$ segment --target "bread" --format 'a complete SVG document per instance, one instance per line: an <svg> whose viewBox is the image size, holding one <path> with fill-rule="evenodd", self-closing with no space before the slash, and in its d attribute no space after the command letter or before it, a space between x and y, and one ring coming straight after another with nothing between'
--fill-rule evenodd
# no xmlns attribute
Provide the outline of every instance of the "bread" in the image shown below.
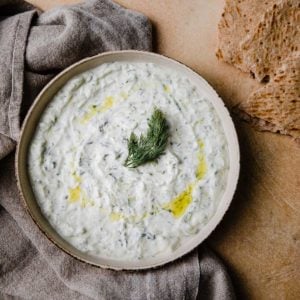
<svg viewBox="0 0 300 300"><path fill-rule="evenodd" d="M267 81L276 75L276 71L287 57L298 50L300 38L300 4L299 0L251 0L227 0L225 6L219 25L219 48L216 53L218 58L227 62L235 66L245 72L249 72L255 78L259 81Z"/></svg>
<svg viewBox="0 0 300 300"><path fill-rule="evenodd" d="M254 31L249 38L241 42L242 60L243 67L253 74L258 81L263 81L266 79L273 78L284 61L289 57L291 57L300 50L300 0L289 0L280 2L278 5L274 4L272 9L267 11L264 16L262 21L259 21Z"/></svg>
<svg viewBox="0 0 300 300"><path fill-rule="evenodd" d="M281 67L277 71L275 77L266 85L251 94L248 99L247 102L239 105L239 115L245 120L249 122L260 130L265 130L290 135L298 139L300 138L300 51L298 53L284 61Z"/></svg>
<svg viewBox="0 0 300 300"><path fill-rule="evenodd" d="M274 6L279 0L268 0L264 1L260 0L226 0L223 12L218 26L219 36L219 42L218 49L216 53L217 57L222 60L238 67L243 68L242 61L241 42L249 37L254 30L257 24L263 17L264 13Z"/></svg>
<svg viewBox="0 0 300 300"><path fill-rule="evenodd" d="M270 82L252 93L245 103L240 104L237 111L240 116L260 130L265 130L290 135L300 140L300 21L300 0L226 0L224 12L219 23L219 47L216 54L219 59L229 63L243 71L248 72L259 82Z"/></svg>

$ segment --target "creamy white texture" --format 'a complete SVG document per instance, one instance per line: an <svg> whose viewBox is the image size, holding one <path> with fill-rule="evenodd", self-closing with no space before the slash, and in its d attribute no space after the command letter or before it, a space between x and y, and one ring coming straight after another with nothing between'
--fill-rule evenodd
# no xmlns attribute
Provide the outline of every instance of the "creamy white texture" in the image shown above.
<svg viewBox="0 0 300 300"><path fill-rule="evenodd" d="M57 232L66 240L81 251L97 256L131 260L152 257L174 251L190 236L196 234L214 214L226 185L228 166L227 142L220 121L214 108L201 92L186 78L170 69L149 63L137 63L117 62L105 64L74 77L59 91L44 112L39 123L29 151L29 172L34 193L43 213ZM132 169L124 166L127 155L127 142L132 130L138 135L147 131L147 121L151 116L155 106L165 113L170 129L170 137L164 154L156 161Z"/></svg>

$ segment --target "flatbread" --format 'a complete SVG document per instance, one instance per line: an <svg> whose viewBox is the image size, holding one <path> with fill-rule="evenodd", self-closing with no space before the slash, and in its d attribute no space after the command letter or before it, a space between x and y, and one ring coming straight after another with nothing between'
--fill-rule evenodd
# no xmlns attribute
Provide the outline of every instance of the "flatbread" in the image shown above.
<svg viewBox="0 0 300 300"><path fill-rule="evenodd" d="M300 138L300 51L294 56L289 58L282 64L281 68L277 70L276 76L266 85L250 95L246 103L239 105L239 115L245 120L251 123L259 130L277 132L288 135L290 135L298 139Z"/></svg>
<svg viewBox="0 0 300 300"><path fill-rule="evenodd" d="M219 48L217 51L217 57L231 64L245 72L249 72L255 78L259 81L267 81L276 75L276 70L280 67L287 57L298 51L300 40L300 4L299 0L272 0L268 1L256 0L233 1L227 0L225 6L223 15L219 24Z"/></svg>
<svg viewBox="0 0 300 300"><path fill-rule="evenodd" d="M260 0L226 0L223 12L218 26L219 36L219 45L216 54L219 59L243 69L242 61L241 46L242 41L250 37L252 32L254 31L259 21L262 20L265 13L281 0L268 0L264 1ZM248 71L246 68L244 71Z"/></svg>
<svg viewBox="0 0 300 300"><path fill-rule="evenodd" d="M263 21L259 22L254 32L249 39L245 40L241 45L242 55L243 59L242 60L244 67L252 73L258 81L262 81L267 78L271 78L276 76L277 71L285 60L300 51L300 0L288 0L274 5L272 10L267 11L263 18Z"/></svg>

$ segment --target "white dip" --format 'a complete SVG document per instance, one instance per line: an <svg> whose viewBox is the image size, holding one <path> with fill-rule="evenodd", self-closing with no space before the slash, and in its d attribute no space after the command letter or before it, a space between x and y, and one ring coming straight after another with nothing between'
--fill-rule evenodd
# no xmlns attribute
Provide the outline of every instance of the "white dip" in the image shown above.
<svg viewBox="0 0 300 300"><path fill-rule="evenodd" d="M34 193L43 213L57 232L67 241L80 250L96 256L131 260L154 257L174 251L189 237L199 232L214 214L226 185L228 166L227 142L218 116L214 108L201 92L186 78L170 69L149 63L135 63L117 62L105 64L74 77L58 92L43 114L30 147L29 158L29 173ZM128 154L127 141L133 131L138 135L147 131L147 122L156 107L164 113L170 128L170 135L165 152L156 162L150 162L136 168L130 168L123 166Z"/></svg>

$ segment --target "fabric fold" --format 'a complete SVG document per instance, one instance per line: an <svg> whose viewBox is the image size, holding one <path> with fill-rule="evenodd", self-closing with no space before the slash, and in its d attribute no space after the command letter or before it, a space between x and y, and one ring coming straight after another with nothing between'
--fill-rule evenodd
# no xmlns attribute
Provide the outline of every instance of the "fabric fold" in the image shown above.
<svg viewBox="0 0 300 300"><path fill-rule="evenodd" d="M1 75L0 88L0 97L1 101L0 112L0 157L3 157L13 150L14 141L18 141L20 124L19 120L21 100L22 101L24 72L23 73L24 63L24 56L27 38L30 28L31 21L35 12L34 10L26 11L26 7L20 8L20 13L15 16L10 16L11 10L8 6L4 5L2 8L3 18L0 24L0 71Z"/></svg>

